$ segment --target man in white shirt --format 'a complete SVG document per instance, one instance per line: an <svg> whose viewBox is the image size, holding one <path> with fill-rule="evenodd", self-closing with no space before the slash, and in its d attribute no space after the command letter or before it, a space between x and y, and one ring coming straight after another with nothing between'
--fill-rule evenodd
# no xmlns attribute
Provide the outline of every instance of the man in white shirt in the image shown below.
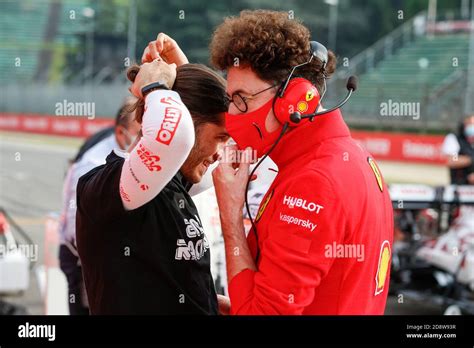
<svg viewBox="0 0 474 348"><path fill-rule="evenodd" d="M447 164L450 169L451 179L451 184L464 185L474 185L474 115L470 115L461 123L457 134L451 133L446 136L441 149L442 153L446 156Z"/></svg>
<svg viewBox="0 0 474 348"><path fill-rule="evenodd" d="M140 124L134 120L134 115L128 111L135 102L135 98L129 97L118 111L115 121L114 131L98 142L94 144L86 151L69 167L65 180L63 190L63 208L59 227L60 237L60 250L59 254L60 266L66 277L68 282L69 297L68 299L70 315L85 315L89 314L88 303L83 280L81 266L76 247L76 190L78 181L80 177L88 172L92 169L105 163L107 155L114 149L119 149L126 151L130 145L134 142L140 130Z"/></svg>

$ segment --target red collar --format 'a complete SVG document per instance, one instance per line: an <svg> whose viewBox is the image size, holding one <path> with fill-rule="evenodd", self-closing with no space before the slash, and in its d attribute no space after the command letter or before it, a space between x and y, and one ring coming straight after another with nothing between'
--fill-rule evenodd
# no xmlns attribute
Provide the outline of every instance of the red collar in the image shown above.
<svg viewBox="0 0 474 348"><path fill-rule="evenodd" d="M284 167L299 159L306 154L310 153L315 146L325 140L332 138L350 136L350 132L339 110L334 111L322 116L315 117L313 122L308 122L304 125L299 126L290 130L289 133L285 134L269 157L277 164L280 171Z"/></svg>

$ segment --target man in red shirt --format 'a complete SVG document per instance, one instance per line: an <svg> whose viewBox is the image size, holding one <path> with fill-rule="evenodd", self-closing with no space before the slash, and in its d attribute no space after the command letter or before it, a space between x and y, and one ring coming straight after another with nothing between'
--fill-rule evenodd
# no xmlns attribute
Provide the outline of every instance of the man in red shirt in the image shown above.
<svg viewBox="0 0 474 348"><path fill-rule="evenodd" d="M270 156L277 165L279 173L263 199L255 219L256 231L252 230L246 239L242 216L246 184L249 173L249 163L242 162L236 170L230 163L221 163L213 173L226 249L226 256L232 314L384 314L388 289L393 227L392 207L387 188L379 170L371 155L354 142L340 112L338 110L287 130ZM226 19L215 31L211 44L211 59L214 65L227 72L227 91L232 102L226 117L226 128L240 149L255 150L260 157L266 154L281 133L284 126L275 114L274 99L280 85L293 67L308 60L310 53L308 29L298 22L288 19L287 13L268 11L243 11L239 17ZM335 59L333 52L329 52L327 65L316 59L299 71L298 75L309 80L321 91L324 79L334 71Z"/></svg>
<svg viewBox="0 0 474 348"><path fill-rule="evenodd" d="M284 135L269 156L278 166L279 173L263 199L255 219L256 229L252 229L247 238L245 234L242 215L250 164L243 160L235 169L234 164L222 161L213 173L226 251L226 263L232 314L383 314L388 291L393 231L393 213L388 191L379 169L369 153L354 142L339 110L315 118L313 122L304 122L286 131L280 115L275 112L275 100L290 71L296 66L307 62L311 52L309 30L297 21L289 19L286 12L258 11L242 11L239 17L226 19L215 31L211 44L211 60L216 67L227 72L227 92L231 101L226 118L226 129L240 148L249 152L242 159L253 159L252 150L260 157L269 152L282 133ZM302 111L314 104L313 96L323 89L324 80L332 74L336 65L334 53L328 52L326 64L317 57L300 68L295 76L309 80L314 85L309 88ZM174 40L161 33L155 41L150 42L142 57L143 63L161 56L172 64L182 52Z"/></svg>

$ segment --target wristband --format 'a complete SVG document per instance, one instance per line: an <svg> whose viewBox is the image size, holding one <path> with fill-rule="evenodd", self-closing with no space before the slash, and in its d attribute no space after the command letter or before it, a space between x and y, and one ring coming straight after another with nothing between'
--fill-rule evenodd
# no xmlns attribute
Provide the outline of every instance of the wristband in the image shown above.
<svg viewBox="0 0 474 348"><path fill-rule="evenodd" d="M142 93L143 98L145 98L146 95L155 90L161 89L166 90L170 90L167 85L162 82L157 82L144 86L141 91Z"/></svg>

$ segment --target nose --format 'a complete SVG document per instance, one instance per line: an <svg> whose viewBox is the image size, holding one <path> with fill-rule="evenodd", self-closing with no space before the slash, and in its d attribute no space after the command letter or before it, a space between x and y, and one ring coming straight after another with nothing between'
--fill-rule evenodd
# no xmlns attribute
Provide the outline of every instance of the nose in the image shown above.
<svg viewBox="0 0 474 348"><path fill-rule="evenodd" d="M233 102L230 102L229 106L228 107L228 114L233 115L241 114L242 112L237 108Z"/></svg>

